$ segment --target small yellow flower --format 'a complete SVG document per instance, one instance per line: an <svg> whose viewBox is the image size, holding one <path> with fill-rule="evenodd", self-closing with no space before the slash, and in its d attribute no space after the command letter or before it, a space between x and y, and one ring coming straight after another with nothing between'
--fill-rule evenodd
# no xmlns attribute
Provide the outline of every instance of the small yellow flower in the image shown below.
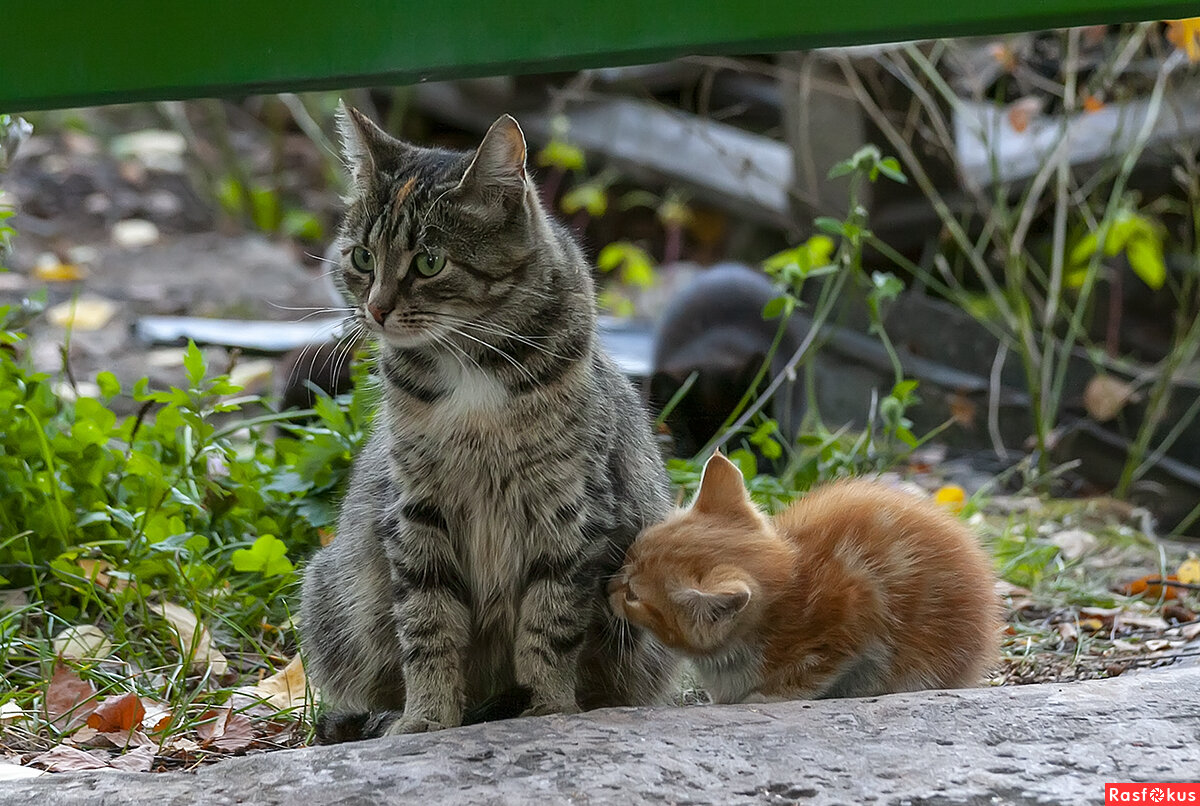
<svg viewBox="0 0 1200 806"><path fill-rule="evenodd" d="M1195 63L1200 62L1200 17L1187 19L1167 21L1168 28L1167 33L1167 39L1179 49L1185 52L1190 62Z"/></svg>
<svg viewBox="0 0 1200 806"><path fill-rule="evenodd" d="M1186 584L1200 584L1200 559L1194 554L1189 554L1189 558L1180 565L1176 573L1179 582Z"/></svg>
<svg viewBox="0 0 1200 806"><path fill-rule="evenodd" d="M956 513L961 512L965 504L966 496L964 489L960 486L951 484L940 487L935 493L934 498L935 503L945 507Z"/></svg>

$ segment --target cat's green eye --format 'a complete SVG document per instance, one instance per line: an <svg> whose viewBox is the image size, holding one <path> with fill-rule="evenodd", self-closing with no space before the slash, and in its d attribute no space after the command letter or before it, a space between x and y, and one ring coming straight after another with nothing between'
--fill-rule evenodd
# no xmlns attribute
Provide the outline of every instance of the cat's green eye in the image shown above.
<svg viewBox="0 0 1200 806"><path fill-rule="evenodd" d="M375 269L375 258L371 251L362 246L355 246L351 252L351 262L353 267L358 271L362 273L372 273Z"/></svg>
<svg viewBox="0 0 1200 806"><path fill-rule="evenodd" d="M446 261L445 256L428 253L420 253L414 258L415 267L418 273L425 277L431 277L437 275L444 268Z"/></svg>

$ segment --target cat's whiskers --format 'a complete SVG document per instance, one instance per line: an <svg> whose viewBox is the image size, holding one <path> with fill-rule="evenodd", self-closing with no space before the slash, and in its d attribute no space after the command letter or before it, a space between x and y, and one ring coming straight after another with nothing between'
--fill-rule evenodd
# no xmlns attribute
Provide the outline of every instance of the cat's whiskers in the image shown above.
<svg viewBox="0 0 1200 806"><path fill-rule="evenodd" d="M523 336L513 331L498 326L494 327L475 322L439 315L453 324L474 329L486 334L508 338L523 344L548 356L562 360L571 360L567 357L554 352L538 344L529 337Z"/></svg>
<svg viewBox="0 0 1200 806"><path fill-rule="evenodd" d="M315 336L314 340L304 345L290 371L287 379L286 386L291 388L302 368L303 359L311 353L310 363L307 375L311 378L314 373L315 363L320 352L325 343L322 334L327 331L330 336L338 327L354 321L352 317L348 317L336 323L331 323L319 329ZM356 323L354 329L347 335L339 337L334 349L336 350L343 340L359 335L363 330L362 325Z"/></svg>
<svg viewBox="0 0 1200 806"><path fill-rule="evenodd" d="M430 334L436 344L444 346L452 350L451 354L457 361L462 369L464 376L468 371L467 366L462 359L465 358L473 364L480 373L484 372L478 364L468 353L447 337L443 335L435 333Z"/></svg>
<svg viewBox="0 0 1200 806"><path fill-rule="evenodd" d="M340 266L340 262L308 252L304 252L304 255L317 261L330 264L336 266Z"/></svg>
<svg viewBox="0 0 1200 806"><path fill-rule="evenodd" d="M449 331L461 337L465 338L491 350L498 354L526 376L532 383L537 384L537 378L524 366L508 353L501 349L448 324L446 326Z"/></svg>
<svg viewBox="0 0 1200 806"><path fill-rule="evenodd" d="M357 323L353 329L338 341L343 342L346 346L335 348L335 360L334 371L332 378L338 378L344 364L350 360L353 353L357 346L361 341L361 337L365 332L365 327Z"/></svg>

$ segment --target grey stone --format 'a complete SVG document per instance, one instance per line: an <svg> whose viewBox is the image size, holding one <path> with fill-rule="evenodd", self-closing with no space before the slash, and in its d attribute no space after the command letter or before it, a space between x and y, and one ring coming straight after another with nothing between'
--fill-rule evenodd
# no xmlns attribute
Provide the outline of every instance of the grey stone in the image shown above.
<svg viewBox="0 0 1200 806"><path fill-rule="evenodd" d="M1104 802L1103 784L1110 782L1200 780L1200 668L1080 683L906 694L878 698L734 706L609 710L581 715L523 719L421 735L257 755L223 762L191 774L73 773L0 785L0 803L73 804L335 804L421 803L432 804L616 803L623 804L888 804L918 806L970 804L1096 804Z"/></svg>

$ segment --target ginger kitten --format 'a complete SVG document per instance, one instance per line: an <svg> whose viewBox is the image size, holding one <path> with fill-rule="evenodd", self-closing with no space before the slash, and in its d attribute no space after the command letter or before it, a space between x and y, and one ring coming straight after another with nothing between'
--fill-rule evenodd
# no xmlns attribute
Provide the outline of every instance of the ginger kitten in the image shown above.
<svg viewBox="0 0 1200 806"><path fill-rule="evenodd" d="M929 503L869 480L838 481L815 489L774 518L763 516L750 501L737 466L718 453L708 461L693 506L642 532L629 550L624 568L609 585L610 603L616 614L655 633L666 645L691 658L713 701L729 704L748 700L867 696L896 692L975 685L997 657L1000 614L991 562L971 533L953 516Z"/></svg>

